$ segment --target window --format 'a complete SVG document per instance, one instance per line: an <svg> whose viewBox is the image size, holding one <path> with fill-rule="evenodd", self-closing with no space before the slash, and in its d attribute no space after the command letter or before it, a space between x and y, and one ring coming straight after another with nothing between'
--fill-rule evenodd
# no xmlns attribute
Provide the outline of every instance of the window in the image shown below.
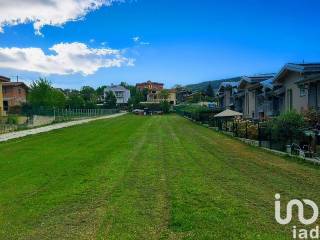
<svg viewBox="0 0 320 240"><path fill-rule="evenodd" d="M303 86L301 87L300 88L300 97L302 97L306 96L306 90Z"/></svg>
<svg viewBox="0 0 320 240"><path fill-rule="evenodd" d="M288 89L287 92L287 110L290 111L292 110L293 106L293 102L292 89Z"/></svg>
<svg viewBox="0 0 320 240"><path fill-rule="evenodd" d="M246 106L246 112L248 116L249 114L249 93L246 93L245 96L246 101L245 99Z"/></svg>
<svg viewBox="0 0 320 240"><path fill-rule="evenodd" d="M21 89L19 87L18 92L19 96L21 93Z"/></svg>

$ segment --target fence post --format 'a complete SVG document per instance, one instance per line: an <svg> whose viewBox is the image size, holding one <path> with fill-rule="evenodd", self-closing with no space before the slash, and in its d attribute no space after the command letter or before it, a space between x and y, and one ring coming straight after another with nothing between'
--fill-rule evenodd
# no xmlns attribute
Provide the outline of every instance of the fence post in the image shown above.
<svg viewBox="0 0 320 240"><path fill-rule="evenodd" d="M236 121L236 137L239 137L238 132L238 123Z"/></svg>
<svg viewBox="0 0 320 240"><path fill-rule="evenodd" d="M272 132L270 128L269 133L269 148L272 149Z"/></svg>
<svg viewBox="0 0 320 240"><path fill-rule="evenodd" d="M258 122L258 136L259 146L260 148L262 144L261 141L261 135L260 126L260 122Z"/></svg>
<svg viewBox="0 0 320 240"><path fill-rule="evenodd" d="M233 136L235 136L235 120L233 120L232 127Z"/></svg>
<svg viewBox="0 0 320 240"><path fill-rule="evenodd" d="M248 139L248 122L246 120L246 124L245 127L246 125L245 138Z"/></svg>

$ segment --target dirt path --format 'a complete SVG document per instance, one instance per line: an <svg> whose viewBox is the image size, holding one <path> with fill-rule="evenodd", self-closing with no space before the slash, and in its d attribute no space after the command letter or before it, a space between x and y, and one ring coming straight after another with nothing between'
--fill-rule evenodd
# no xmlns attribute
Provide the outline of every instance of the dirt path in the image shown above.
<svg viewBox="0 0 320 240"><path fill-rule="evenodd" d="M60 123L55 124L37 128L26 130L14 132L3 134L0 135L0 142L4 142L13 139L24 137L29 135L33 135L54 130L68 127L72 126L86 123L98 120L99 120L118 117L123 115L127 113L117 113L119 114L115 114L94 118L86 119L73 121Z"/></svg>

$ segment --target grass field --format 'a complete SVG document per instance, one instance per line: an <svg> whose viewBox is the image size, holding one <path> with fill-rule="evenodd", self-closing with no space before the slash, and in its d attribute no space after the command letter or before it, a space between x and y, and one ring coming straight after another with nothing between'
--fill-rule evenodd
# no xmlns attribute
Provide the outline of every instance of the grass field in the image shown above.
<svg viewBox="0 0 320 240"><path fill-rule="evenodd" d="M280 192L284 201L294 198L309 198L320 204L320 170L316 167L293 160L279 157L247 145L203 127L175 115L154 117L142 117L127 115L118 118L100 121L16 140L0 144L0 239L224 239L290 239L290 226L285 227L277 224L274 219L274 194Z"/></svg>

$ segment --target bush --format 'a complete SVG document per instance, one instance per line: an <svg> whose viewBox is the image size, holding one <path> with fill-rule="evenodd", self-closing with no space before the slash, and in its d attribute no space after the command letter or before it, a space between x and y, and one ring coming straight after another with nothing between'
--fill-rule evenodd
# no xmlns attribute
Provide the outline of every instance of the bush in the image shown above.
<svg viewBox="0 0 320 240"><path fill-rule="evenodd" d="M258 124L255 124L255 123L248 120L241 119L237 119L235 120L237 135L242 138L246 138L254 140L259 140L259 133Z"/></svg>
<svg viewBox="0 0 320 240"><path fill-rule="evenodd" d="M271 133L274 139L279 139L282 143L286 144L288 143L292 143L294 139L296 139L300 137L303 131L304 126L305 128L305 123L304 119L302 115L294 111L290 111L282 114L279 116L267 122L267 127L270 132L271 130Z"/></svg>
<svg viewBox="0 0 320 240"><path fill-rule="evenodd" d="M320 121L320 112L316 111L316 109L312 108L304 112L303 113L304 120L308 126L308 127L313 128L315 128Z"/></svg>
<svg viewBox="0 0 320 240"><path fill-rule="evenodd" d="M178 113L193 119L197 121L209 123L214 120L213 116L217 113L212 111L212 110L205 106L201 106L196 104L190 104L188 105L183 105L175 106L174 110Z"/></svg>
<svg viewBox="0 0 320 240"><path fill-rule="evenodd" d="M170 109L170 103L167 101L161 101L160 104L161 111L164 113L169 113Z"/></svg>
<svg viewBox="0 0 320 240"><path fill-rule="evenodd" d="M9 115L7 118L7 124L17 125L18 123L18 117L14 115Z"/></svg>

